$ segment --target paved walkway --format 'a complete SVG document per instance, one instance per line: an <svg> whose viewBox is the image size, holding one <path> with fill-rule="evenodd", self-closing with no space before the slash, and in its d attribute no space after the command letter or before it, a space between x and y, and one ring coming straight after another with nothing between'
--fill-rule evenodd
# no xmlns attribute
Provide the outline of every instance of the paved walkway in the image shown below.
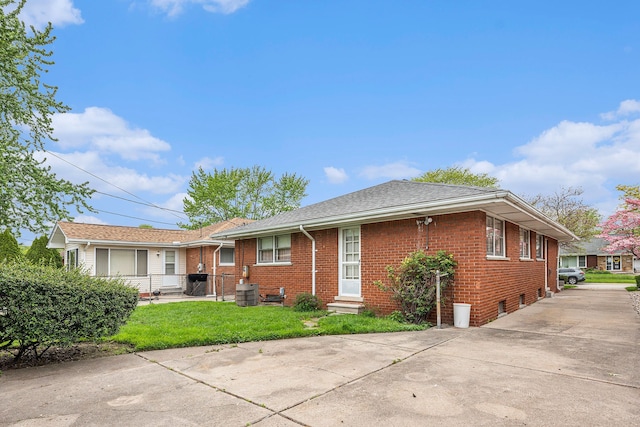
<svg viewBox="0 0 640 427"><path fill-rule="evenodd" d="M148 352L5 372L0 378L0 426L74 426L99 425L166 426L361 426L593 426L637 426L640 419L640 317L634 312L627 291L570 289L501 318L482 328L429 330L421 332L320 337Z"/></svg>

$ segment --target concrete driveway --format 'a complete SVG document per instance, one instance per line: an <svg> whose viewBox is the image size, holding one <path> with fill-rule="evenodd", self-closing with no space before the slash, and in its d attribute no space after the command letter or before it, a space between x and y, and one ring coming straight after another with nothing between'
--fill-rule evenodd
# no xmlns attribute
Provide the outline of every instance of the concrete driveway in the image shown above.
<svg viewBox="0 0 640 427"><path fill-rule="evenodd" d="M637 426L640 419L640 317L633 309L628 292L621 290L570 289L501 318L484 327L467 329L445 328L421 332L321 337L148 352L5 372L0 378L0 426L130 425L137 426L322 426L417 426L434 425L459 426Z"/></svg>

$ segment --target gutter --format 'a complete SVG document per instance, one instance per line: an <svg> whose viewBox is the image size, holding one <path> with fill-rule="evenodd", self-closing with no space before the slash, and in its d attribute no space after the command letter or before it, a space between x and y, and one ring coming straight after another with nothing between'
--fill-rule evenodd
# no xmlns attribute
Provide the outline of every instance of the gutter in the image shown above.
<svg viewBox="0 0 640 427"><path fill-rule="evenodd" d="M299 225L299 230L307 237L311 240L312 244L312 295L316 296L316 240L304 229L303 225Z"/></svg>

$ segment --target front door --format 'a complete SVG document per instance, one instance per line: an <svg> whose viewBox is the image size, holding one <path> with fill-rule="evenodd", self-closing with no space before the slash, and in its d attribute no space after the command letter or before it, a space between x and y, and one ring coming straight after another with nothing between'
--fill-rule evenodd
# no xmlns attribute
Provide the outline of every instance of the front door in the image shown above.
<svg viewBox="0 0 640 427"><path fill-rule="evenodd" d="M357 297L361 296L360 258L360 227L353 227L351 228L345 228L340 230L340 246L339 250L340 262L340 271L339 296Z"/></svg>

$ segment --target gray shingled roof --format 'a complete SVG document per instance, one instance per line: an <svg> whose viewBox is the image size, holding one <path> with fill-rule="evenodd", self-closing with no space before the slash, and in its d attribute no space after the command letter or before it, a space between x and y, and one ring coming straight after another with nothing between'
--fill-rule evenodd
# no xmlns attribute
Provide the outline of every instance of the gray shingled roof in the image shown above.
<svg viewBox="0 0 640 427"><path fill-rule="evenodd" d="M472 210L482 209L507 217L511 215L522 221L530 220L529 228L537 230L545 229L543 234L564 240L576 238L568 230L547 218L513 194L501 189L395 180L304 207L222 232L213 234L213 238L236 238L276 232L294 231L301 225L310 230L340 226L350 223L359 223L381 221ZM495 201L502 201L501 206Z"/></svg>
<svg viewBox="0 0 640 427"><path fill-rule="evenodd" d="M604 255L623 254L625 251L618 251L611 253L605 251L604 247L608 245L607 241L601 238L594 238L588 241L582 241L575 245L577 247L563 248L560 249L560 255L564 256L569 255Z"/></svg>

